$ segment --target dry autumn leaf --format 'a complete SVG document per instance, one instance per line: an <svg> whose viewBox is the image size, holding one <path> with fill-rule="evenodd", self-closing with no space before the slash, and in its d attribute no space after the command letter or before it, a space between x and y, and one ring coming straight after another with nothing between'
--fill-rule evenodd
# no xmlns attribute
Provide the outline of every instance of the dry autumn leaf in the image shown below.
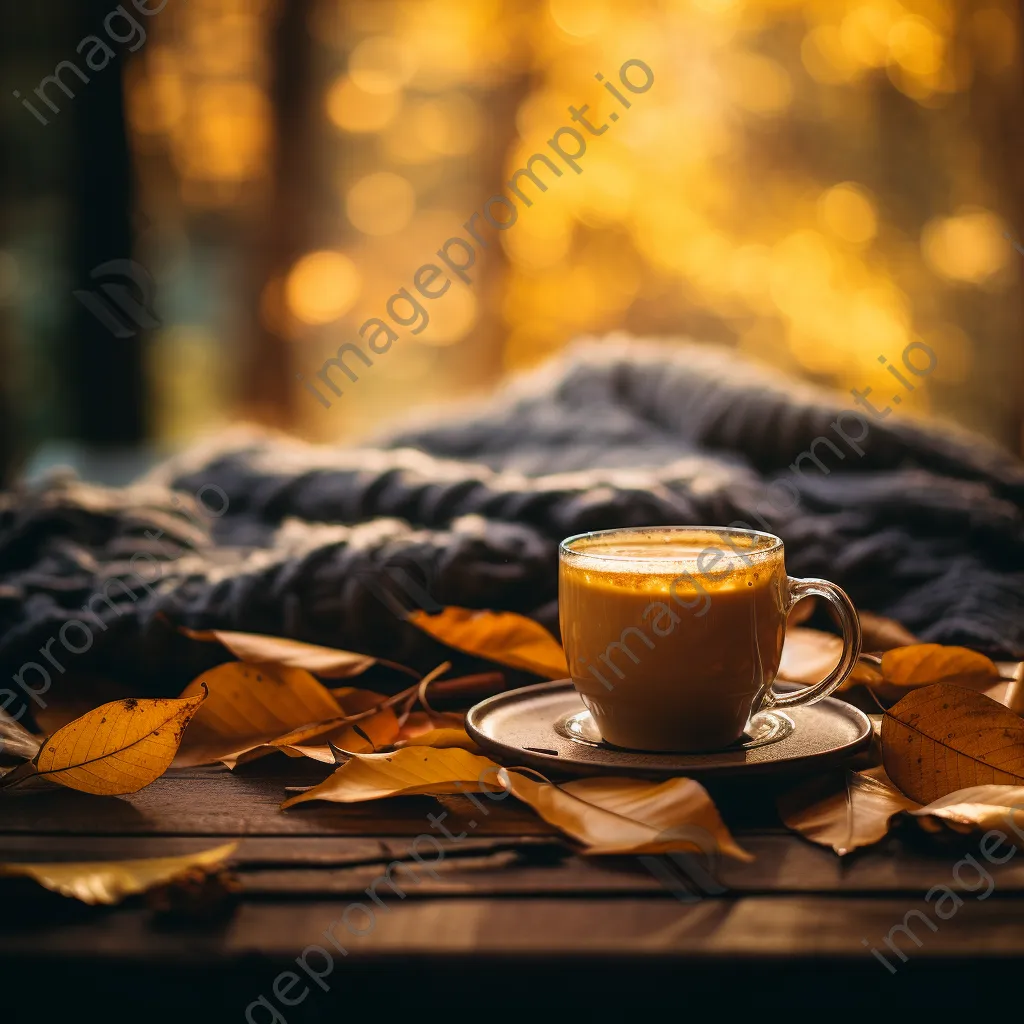
<svg viewBox="0 0 1024 1024"><path fill-rule="evenodd" d="M399 719L391 706L382 708L374 714L348 725L334 725L319 733L311 729L303 730L301 738L291 734L276 738L267 749L278 749L292 756L304 756L330 764L336 764L332 746L351 753L368 753L393 745L400 733ZM331 691L341 705L345 716L357 715L379 706L388 699L383 695L372 691L348 687Z"/></svg>
<svg viewBox="0 0 1024 1024"><path fill-rule="evenodd" d="M881 671L885 682L897 687L908 688L942 682L954 682L958 685L984 689L998 681L1000 677L999 669L988 657L963 647L934 644L919 644L886 651L881 657Z"/></svg>
<svg viewBox="0 0 1024 1024"><path fill-rule="evenodd" d="M715 840L721 851L742 860L750 857L733 840L706 791L692 779L673 779L660 783L629 779L604 778L579 780L558 786L503 768L491 760L459 748L407 747L389 754L353 756L321 784L284 802L283 809L316 799L346 803L400 796L488 792L492 799L505 799L497 793L504 789L532 807L544 819L580 843L587 854L661 853L678 846L678 838L664 838L665 831L688 825L704 828Z"/></svg>
<svg viewBox="0 0 1024 1024"><path fill-rule="evenodd" d="M474 753L480 753L479 747L462 727L455 728L441 728L418 734L407 739L400 739L395 741L394 746L399 749L407 747L418 746L441 748L458 747Z"/></svg>
<svg viewBox="0 0 1024 1024"><path fill-rule="evenodd" d="M356 723L335 731L324 737L323 744L330 742L344 750L361 753L387 746L394 742L400 732L400 725L393 707L384 707L375 714ZM380 705L387 699L383 694L364 689L346 688L333 691L347 715L360 714Z"/></svg>
<svg viewBox="0 0 1024 1024"><path fill-rule="evenodd" d="M985 656L962 647L948 647L936 644L916 644L885 651L880 660L869 656L859 662L840 688L846 698L869 710L881 710L902 698L910 689L939 682L949 682L1001 696L1000 685L1005 690L998 667ZM779 673L781 679L809 683L819 681L838 663L843 646L841 638L818 630L795 628L787 631ZM865 686L871 693L858 698L858 686Z"/></svg>
<svg viewBox="0 0 1024 1024"><path fill-rule="evenodd" d="M282 808L313 800L324 799L331 802L350 803L400 796L455 793L481 790L480 780L483 773L493 788L500 788L500 783L493 780L502 769L491 760L457 749L432 751L428 748L416 747L385 754L355 755L322 783L285 801Z"/></svg>
<svg viewBox="0 0 1024 1024"><path fill-rule="evenodd" d="M19 766L0 780L0 786L7 786L33 776L48 779L70 788L98 795L120 795L134 792L151 783L166 771L177 752L185 727L205 699L205 692L185 699L127 699L105 704L58 730L44 742L34 761Z"/></svg>
<svg viewBox="0 0 1024 1024"><path fill-rule="evenodd" d="M1010 710L979 692L941 682L912 691L884 714L881 733L883 763L890 779L906 795L924 804L966 787L993 784L1024 785L1024 722Z"/></svg>
<svg viewBox="0 0 1024 1024"><path fill-rule="evenodd" d="M1011 843L1024 848L1024 786L986 785L958 790L923 806L902 794L888 778L883 768L879 767L866 772L849 773L849 788L827 782L823 788L818 780L802 784L779 800L780 814L787 825L811 841L832 847L840 855L881 840L895 823L905 817L916 822L926 831L933 833L949 829L961 834L996 829L1002 830Z"/></svg>
<svg viewBox="0 0 1024 1024"><path fill-rule="evenodd" d="M88 904L116 904L128 896L138 894L167 883L187 873L197 870L209 871L220 866L236 849L238 843L231 843L199 852L171 857L105 862L25 863L0 865L0 876L19 876L31 878L46 888Z"/></svg>
<svg viewBox="0 0 1024 1024"><path fill-rule="evenodd" d="M464 729L464 714L451 712L414 712L407 716L394 742L396 748L411 746L446 747L459 747L474 753L480 753L480 749Z"/></svg>
<svg viewBox="0 0 1024 1024"><path fill-rule="evenodd" d="M679 839L671 833L683 826L696 826L712 836L719 851L740 860L751 861L753 857L738 846L726 827L706 790L694 780L676 777L659 783L636 779L599 777L576 780L557 786L513 772L509 774L513 794L531 807L545 820L581 843L589 854L656 854L677 850Z"/></svg>
<svg viewBox="0 0 1024 1024"><path fill-rule="evenodd" d="M786 826L813 842L828 846L841 856L879 841L888 833L892 818L901 812L918 808L919 804L903 794L891 783L883 767L879 766L862 772L843 772L843 776L808 780L780 797L778 801L779 814Z"/></svg>
<svg viewBox="0 0 1024 1024"><path fill-rule="evenodd" d="M483 611L454 607L447 607L434 616L417 610L409 616L409 621L439 641L460 651L552 679L568 678L568 670L564 653L560 644L546 629L532 620L514 613Z"/></svg>
<svg viewBox="0 0 1024 1024"><path fill-rule="evenodd" d="M360 674L376 663L377 659L362 654L315 645L273 636L218 630L193 630L182 627L180 632L193 639L210 642L219 642L240 660L254 665L301 669L326 678L345 678Z"/></svg>
<svg viewBox="0 0 1024 1024"><path fill-rule="evenodd" d="M338 717L346 712L328 689L304 669L267 665L254 666L239 662L230 662L215 667L187 686L180 696L192 697L204 683L209 689L209 697L194 719L178 751L176 766L193 766L222 760L234 764L242 754L253 750L296 728Z"/></svg>

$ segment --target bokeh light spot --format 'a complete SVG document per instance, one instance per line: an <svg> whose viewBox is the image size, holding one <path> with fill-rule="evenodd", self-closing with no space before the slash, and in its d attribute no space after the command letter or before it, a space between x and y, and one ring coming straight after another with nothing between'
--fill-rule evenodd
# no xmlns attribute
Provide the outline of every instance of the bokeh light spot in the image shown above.
<svg viewBox="0 0 1024 1024"><path fill-rule="evenodd" d="M820 224L836 236L851 243L862 244L871 240L877 232L877 220L873 202L867 191L857 183L845 182L830 188L821 195L818 202L818 212Z"/></svg>
<svg viewBox="0 0 1024 1024"><path fill-rule="evenodd" d="M934 218L925 225L921 241L922 252L928 264L944 278L978 285L994 275L1005 266L1010 254L1010 243L1004 238L1005 226L999 218L988 210L971 210L949 217Z"/></svg>
<svg viewBox="0 0 1024 1024"><path fill-rule="evenodd" d="M329 119L337 128L350 132L377 132L387 126L397 114L401 104L400 93L375 94L364 91L346 75L341 75L329 88L325 97L325 107Z"/></svg>
<svg viewBox="0 0 1024 1024"><path fill-rule="evenodd" d="M311 325L324 324L336 319L349 310L358 296L361 283L360 274L353 261L341 252L321 250L305 254L290 270L285 285L285 295L288 308L297 319Z"/></svg>
<svg viewBox="0 0 1024 1024"><path fill-rule="evenodd" d="M398 92L413 76L416 70L415 54L411 47L398 38L387 36L373 36L362 41L353 49L348 62L349 76L356 86L367 93L380 95Z"/></svg>

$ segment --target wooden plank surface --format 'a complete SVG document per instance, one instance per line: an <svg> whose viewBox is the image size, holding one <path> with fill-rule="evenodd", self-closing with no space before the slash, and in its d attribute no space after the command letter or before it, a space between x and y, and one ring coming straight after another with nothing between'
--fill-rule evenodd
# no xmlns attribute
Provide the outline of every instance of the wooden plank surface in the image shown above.
<svg viewBox="0 0 1024 1024"><path fill-rule="evenodd" d="M71 835L292 835L315 836L360 835L415 835L432 831L426 815L440 811L434 798L413 797L346 805L313 802L282 811L279 806L288 797L328 775L327 767L311 761L314 768L293 767L294 761L277 758L277 764L259 772L212 767L171 771L136 794L116 797L98 797L55 786L44 790L4 791L0 805L0 834ZM444 823L455 833L471 829L482 835L553 835L555 830L513 801L493 805L486 817L479 815L465 798L452 798L447 804L451 818Z"/></svg>
<svg viewBox="0 0 1024 1024"><path fill-rule="evenodd" d="M791 835L741 835L743 846L756 857L750 864L722 858L713 865L703 865L729 894L843 894L920 896L937 884L968 894L989 884L961 859L972 851L969 845L947 850L917 850L896 842L883 844L880 850L844 859ZM421 871L418 883L407 887L409 899L469 895L502 897L545 894L668 894L665 885L636 857L581 857L549 837L468 837L457 844L442 843L444 855L432 869L438 878ZM357 898L391 861L410 859L411 840L403 837L355 838L291 837L241 837L233 860L244 894L262 898ZM237 837L70 837L0 836L0 862L108 860L165 856L202 850ZM1000 897L1024 894L1024 854L1019 854L1002 866L985 865ZM421 844L419 852L429 865L434 859L432 846ZM680 867L666 860L667 869L678 874Z"/></svg>
<svg viewBox="0 0 1024 1024"><path fill-rule="evenodd" d="M719 999L738 971L753 987L783 985L792 1004L823 1004L842 988L844 1007L871 998L914 1007L968 1005L1024 956L1024 853L991 870L994 890L983 900L977 874L952 871L965 853L978 854L977 837L966 836L956 847L893 839L843 860L771 824L770 797L737 796L755 805L736 837L756 858L750 865L722 859L713 871L724 889L685 904L636 858L585 858L574 853L527 809L495 804L485 822L465 798L420 798L352 806L318 805L279 811L287 787L311 785L310 771L279 763L255 773L208 769L174 772L132 797L102 799L68 791L4 794L0 800L0 862L166 856L239 840L234 865L241 887L234 913L219 920L166 922L139 897L115 908L90 908L28 886L30 901L8 900L0 917L0 959L26 990L46 991L54 964L66 983L47 995L49 1009L66 997L74 1011L84 990L136 1008L134 1018L163 1019L161 1011L219 1020L244 1019L244 1009L312 943L324 945L323 932L354 903L372 904L368 887L386 902L363 937L344 933L345 956L338 955L336 985L281 1017L287 1023L333 1019L359 1005L379 1013L382 987L390 1008L422 1009L423 993L449 991L484 1004L499 989L505 1006L541 985L553 1006L602 979L602 1007L679 1009L680 991ZM910 911L930 909L922 897L934 885L950 885L964 902L934 933L921 924L907 964L894 976L869 953ZM444 842L442 858L416 837L433 834L427 815L445 808L450 831L469 833L458 843ZM380 881L387 864L412 856L418 843L422 861L413 885L403 868L401 897ZM509 969L518 981L507 992Z"/></svg>
<svg viewBox="0 0 1024 1024"><path fill-rule="evenodd" d="M709 960L721 956L764 959L841 957L873 960L862 940L886 952L883 938L913 910L927 910L922 900L883 898L850 900L837 897L759 896L708 900L687 906L675 900L525 898L514 900L464 899L392 900L371 919L361 915L357 921L364 935L353 935L338 923L334 931L348 963L384 957L451 957L567 959L597 955L628 960L661 957ZM148 913L136 908L34 930L32 946L36 955L101 960L109 957L130 963L158 957L189 964L257 955L271 961L292 961L309 943L325 944L324 934L348 907L345 901L301 903L244 903L225 925L191 933L186 943L178 931L153 929ZM933 930L910 919L922 945L898 933L896 943L915 959L1021 957L1022 908L1018 900L966 901L955 916ZM24 934L0 927L0 958L24 952Z"/></svg>

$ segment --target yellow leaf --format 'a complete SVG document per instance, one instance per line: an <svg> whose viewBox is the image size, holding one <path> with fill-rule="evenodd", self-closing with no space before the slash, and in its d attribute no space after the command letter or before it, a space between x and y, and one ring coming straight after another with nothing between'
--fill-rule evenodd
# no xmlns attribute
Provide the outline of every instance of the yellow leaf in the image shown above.
<svg viewBox="0 0 1024 1024"><path fill-rule="evenodd" d="M445 727L417 733L405 739L400 739L395 742L395 746L400 749L407 747L420 746L440 748L458 747L474 753L480 753L479 748L463 727Z"/></svg>
<svg viewBox="0 0 1024 1024"><path fill-rule="evenodd" d="M510 788L515 796L532 807L542 818L582 844L586 853L611 855L664 853L677 848L680 840L671 833L683 826L696 826L708 832L720 851L737 859L748 861L754 859L736 843L726 827L706 790L693 779L677 778L656 782L627 778L599 777L575 780L558 787L548 782L540 783L519 773L509 772Z"/></svg>
<svg viewBox="0 0 1024 1024"><path fill-rule="evenodd" d="M439 641L463 652L552 679L568 678L567 664L561 645L547 630L532 620L514 613L479 611L449 606L435 616L417 610L409 616L409 621Z"/></svg>
<svg viewBox="0 0 1024 1024"><path fill-rule="evenodd" d="M303 739L298 739L294 733L273 740L271 746L292 755L305 756L326 763L335 764L335 757L330 745L351 753L369 753L393 744L400 732L398 719L392 707L384 707L375 714L349 725L333 725L322 731L302 730ZM348 687L336 689L332 692L342 705L344 715L349 716L367 711L387 700L384 695L368 690Z"/></svg>
<svg viewBox="0 0 1024 1024"><path fill-rule="evenodd" d="M856 686L866 686L874 695L858 703L871 710L879 710L897 701L913 688L943 681L983 691L1000 685L999 668L985 656L962 647L948 647L936 644L914 644L886 650L878 667L867 660L860 660L840 688L848 700L856 701ZM838 664L843 646L842 639L830 633L797 627L787 631L779 673L781 679L809 683L817 682ZM893 631L903 627L878 617L890 634L890 639L898 638Z"/></svg>
<svg viewBox="0 0 1024 1024"><path fill-rule="evenodd" d="M218 867L236 850L237 844L233 842L196 853L170 857L106 862L21 863L0 865L0 875L29 877L48 889L89 904L114 904L131 895L139 894L195 870L210 870Z"/></svg>
<svg viewBox="0 0 1024 1024"><path fill-rule="evenodd" d="M382 708L378 713L330 734L324 738L343 750L358 753L369 752L392 744L399 734L400 730L398 719L392 707ZM334 691L346 715L360 714L380 704L387 699L383 694L364 689L347 688ZM372 743L367 742L360 733L365 734Z"/></svg>
<svg viewBox="0 0 1024 1024"><path fill-rule="evenodd" d="M692 779L673 779L660 783L631 779L601 778L577 780L558 787L548 781L538 782L521 773L504 769L493 761L461 749L414 746L386 754L355 755L319 785L284 802L284 808L312 800L351 803L396 796L488 792L493 800L504 789L532 807L541 817L581 844L587 854L659 853L678 847L678 838L664 836L666 832L686 825L703 827L723 852L743 860L750 857L734 842L706 791Z"/></svg>
<svg viewBox="0 0 1024 1024"><path fill-rule="evenodd" d="M941 683L913 690L885 713L882 721L881 740L884 765L890 779L908 796L922 803L928 803L965 787L992 784L1016 786L1024 785L1024 723L1015 713L981 693L946 683Z"/></svg>
<svg viewBox="0 0 1024 1024"><path fill-rule="evenodd" d="M334 690L332 694L339 703L339 714L302 726L268 739L264 742L221 759L232 768L270 753L281 752L293 757L307 757L329 764L336 763L331 744L345 751L353 753L368 753L391 745L399 733L398 719L392 707L383 707L375 714L362 717L355 723L347 724L346 719L376 707L388 699L384 695L367 690L348 687Z"/></svg>
<svg viewBox="0 0 1024 1024"><path fill-rule="evenodd" d="M779 797L778 804L780 816L786 825L812 842L831 847L841 856L879 841L888 833L893 817L903 811L916 809L921 805L907 797L894 786L882 766L861 772L844 772L837 787L835 778L811 779Z"/></svg>
<svg viewBox="0 0 1024 1024"><path fill-rule="evenodd" d="M195 716L183 741L175 763L179 766L191 766L223 760L234 764L242 753L251 751L293 729L344 715L343 708L327 689L306 670L270 665L249 665L242 662L228 662L212 669L185 688L181 697L191 697L204 682L209 687L209 698Z"/></svg>
<svg viewBox="0 0 1024 1024"><path fill-rule="evenodd" d="M391 753L354 756L323 782L307 791L285 801L283 808L312 800L323 799L333 802L350 803L399 796L466 792L470 783L478 792L481 775L486 772L486 781L492 781L500 768L493 761L458 749L435 750L431 748L413 747ZM501 787L496 781L492 786Z"/></svg>
<svg viewBox="0 0 1024 1024"><path fill-rule="evenodd" d="M183 634L197 640L219 642L242 661L257 665L274 665L286 668L302 669L326 678L344 678L360 674L376 663L377 659L365 655L272 636L217 630L195 630L180 628Z"/></svg>
<svg viewBox="0 0 1024 1024"><path fill-rule="evenodd" d="M174 757L187 724L205 699L205 693L184 699L127 699L105 704L58 730L45 741L34 761L23 765L4 776L0 784L6 786L31 776L43 777L70 788L99 795L117 795L135 792L152 782L166 771Z"/></svg>
<svg viewBox="0 0 1024 1024"><path fill-rule="evenodd" d="M986 656L963 647L947 646L936 644L919 644L886 651L882 657L882 671L885 682L902 687L911 687L943 682L955 682L962 687L975 680L984 688L998 681L1000 674L996 665Z"/></svg>

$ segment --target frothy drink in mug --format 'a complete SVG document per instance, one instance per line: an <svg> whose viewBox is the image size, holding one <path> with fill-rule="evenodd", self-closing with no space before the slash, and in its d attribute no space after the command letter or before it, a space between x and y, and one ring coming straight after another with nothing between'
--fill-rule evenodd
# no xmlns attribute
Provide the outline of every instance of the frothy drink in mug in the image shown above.
<svg viewBox="0 0 1024 1024"><path fill-rule="evenodd" d="M844 592L825 580L796 580L785 575L783 541L766 533L710 527L668 527L603 531L569 538L560 547L559 605L561 633L572 680L606 742L625 748L654 751L708 751L724 749L741 738L750 716L763 708L812 703L830 694L851 671L861 648L858 616ZM843 660L823 682L794 693L779 694L772 687L779 667L788 610L797 600L810 594L822 595L836 606L846 639Z"/></svg>

